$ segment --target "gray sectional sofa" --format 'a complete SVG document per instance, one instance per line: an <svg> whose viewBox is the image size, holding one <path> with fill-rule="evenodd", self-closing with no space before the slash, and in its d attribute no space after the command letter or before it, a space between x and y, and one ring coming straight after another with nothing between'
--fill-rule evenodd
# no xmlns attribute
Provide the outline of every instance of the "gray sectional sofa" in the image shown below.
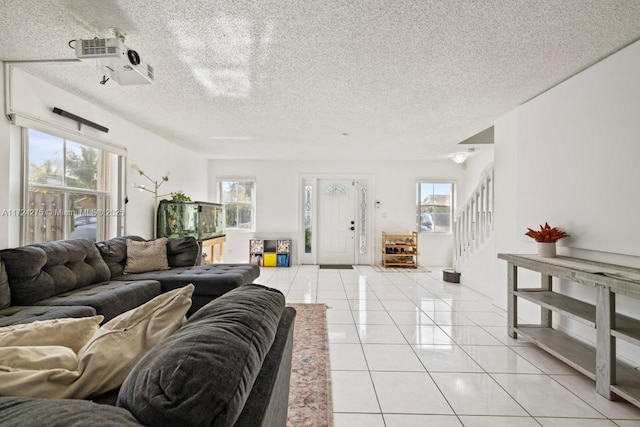
<svg viewBox="0 0 640 427"><path fill-rule="evenodd" d="M0 397L0 426L35 426L71 427L92 425L109 426L249 426L280 427L286 425L291 366L295 310L285 306L284 296L279 291L258 285L245 285L231 291L201 308L177 331L148 352L131 371L117 394L116 407L87 401L59 399L53 400L16 397Z"/></svg>
<svg viewBox="0 0 640 427"><path fill-rule="evenodd" d="M46 399L0 396L0 425L5 426L157 426L252 426L277 427L286 425L293 342L293 330L296 312L285 304L284 296L278 290L251 284L261 272L257 266L246 264L195 265L199 255L199 247L194 238L169 239L166 246L169 269L124 275L127 252L126 237L96 243L81 239L53 242L0 250L0 326L57 318L103 315L106 321L153 298L161 293L193 283L195 288L188 320L174 333L152 349L137 363L120 388L92 400ZM133 240L143 241L141 237L129 236Z"/></svg>
<svg viewBox="0 0 640 427"><path fill-rule="evenodd" d="M122 274L127 258L126 239L145 241L138 236L126 236L95 243L85 239L77 239L30 245L16 248L0 250L0 326L64 317L80 317L98 314L105 316L105 322L119 314L145 303L161 293L193 283L195 287L189 316L210 301L239 286L253 282L260 274L259 267L249 264L231 264L197 265L199 250L198 242L192 238L169 239L167 243L167 257L170 269L166 270L132 274Z"/></svg>

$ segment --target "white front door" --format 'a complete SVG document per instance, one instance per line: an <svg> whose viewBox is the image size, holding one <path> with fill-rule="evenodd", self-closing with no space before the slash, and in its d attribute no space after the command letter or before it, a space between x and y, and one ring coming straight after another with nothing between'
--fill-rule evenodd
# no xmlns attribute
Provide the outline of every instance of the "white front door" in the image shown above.
<svg viewBox="0 0 640 427"><path fill-rule="evenodd" d="M343 179L341 180L318 180L318 187L319 191L318 198L318 264L353 264L355 259L355 191L351 180Z"/></svg>

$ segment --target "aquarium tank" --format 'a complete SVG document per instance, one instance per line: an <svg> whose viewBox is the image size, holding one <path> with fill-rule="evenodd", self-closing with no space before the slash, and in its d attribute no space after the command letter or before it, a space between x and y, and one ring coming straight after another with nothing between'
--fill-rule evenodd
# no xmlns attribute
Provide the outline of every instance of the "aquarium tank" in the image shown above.
<svg viewBox="0 0 640 427"><path fill-rule="evenodd" d="M157 214L157 237L164 237L173 238L190 236L200 240L204 240L222 236L224 235L224 216L223 205L215 203L203 202L190 202L182 201L162 200L159 204Z"/></svg>

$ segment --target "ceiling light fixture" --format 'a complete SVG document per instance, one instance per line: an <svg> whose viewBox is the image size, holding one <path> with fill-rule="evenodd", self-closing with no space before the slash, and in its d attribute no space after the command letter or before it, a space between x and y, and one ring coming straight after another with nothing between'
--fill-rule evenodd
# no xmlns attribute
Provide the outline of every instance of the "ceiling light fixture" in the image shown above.
<svg viewBox="0 0 640 427"><path fill-rule="evenodd" d="M457 164L461 164L465 162L469 154L470 153L464 152L458 152L451 155L451 160Z"/></svg>

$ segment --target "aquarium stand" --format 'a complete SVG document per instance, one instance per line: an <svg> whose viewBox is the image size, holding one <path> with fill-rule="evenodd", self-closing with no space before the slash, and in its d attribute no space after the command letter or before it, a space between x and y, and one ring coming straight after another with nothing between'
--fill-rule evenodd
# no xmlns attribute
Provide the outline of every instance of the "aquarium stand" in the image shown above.
<svg viewBox="0 0 640 427"><path fill-rule="evenodd" d="M223 235L218 237L202 240L199 242L201 246L202 260L202 264L216 264L224 262L224 244L226 241L226 237L227 236ZM215 247L219 247L218 248L217 252ZM216 251L218 254L217 258L216 256Z"/></svg>

